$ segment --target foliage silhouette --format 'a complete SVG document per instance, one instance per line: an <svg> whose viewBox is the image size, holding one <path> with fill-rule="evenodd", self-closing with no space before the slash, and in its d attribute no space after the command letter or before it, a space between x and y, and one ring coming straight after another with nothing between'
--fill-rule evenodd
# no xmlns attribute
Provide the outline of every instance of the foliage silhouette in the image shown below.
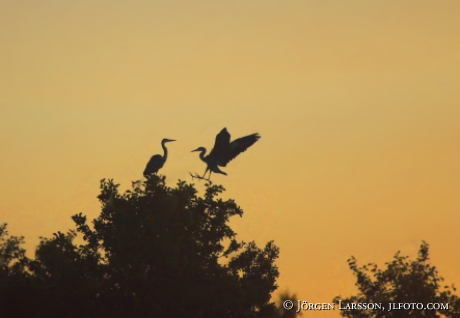
<svg viewBox="0 0 460 318"><path fill-rule="evenodd" d="M401 256L400 251L396 253L392 262L384 263L388 267L383 270L373 263L358 267L356 258L352 257L347 261L357 280L356 285L359 291L357 295L344 299L339 296L333 299L335 303L342 299L342 308L346 307L346 303L381 303L385 310L359 310L347 309L340 312L343 317L354 318L399 318L442 317L456 318L460 317L460 299L453 293L457 289L453 286L440 286L443 279L438 273L435 267L429 264L429 246L426 242L422 242L417 259L410 261L407 256ZM388 311L389 303L418 303L426 306L430 303L450 304L448 310L429 310L411 309L407 310L401 309Z"/></svg>
<svg viewBox="0 0 460 318"><path fill-rule="evenodd" d="M33 307L34 297L33 288L31 285L31 280L27 268L30 260L25 255L25 250L19 246L24 243L24 237L8 236L7 223L0 225L0 317L4 317L10 311L14 314L10 317L32 317L33 311L30 307ZM28 303L33 306L22 306L23 302Z"/></svg>
<svg viewBox="0 0 460 318"><path fill-rule="evenodd" d="M139 188L134 181L131 189L120 195L117 184L110 180L101 180L101 192L98 198L103 209L90 227L87 223L87 218L82 213L72 216L77 228L66 233L56 232L52 238L41 238L33 261L25 257L25 251L19 247L24 238L8 237L5 224L0 229L0 281L1 317L122 317L278 317L278 308L270 301L279 273L274 261L278 258L279 250L271 240L262 250L253 242L248 243L237 241L235 232L227 225L230 217L243 214L242 209L232 200L222 200L217 196L225 190L222 186L207 183L204 197L199 197L193 185L180 181L174 189L165 186L165 176L151 175ZM83 244L77 245L74 241L79 232L83 237Z"/></svg>

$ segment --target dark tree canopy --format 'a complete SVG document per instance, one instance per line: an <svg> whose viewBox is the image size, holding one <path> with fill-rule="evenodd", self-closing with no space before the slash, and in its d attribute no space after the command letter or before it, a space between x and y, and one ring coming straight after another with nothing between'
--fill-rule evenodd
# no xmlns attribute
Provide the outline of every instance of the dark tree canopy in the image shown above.
<svg viewBox="0 0 460 318"><path fill-rule="evenodd" d="M402 318L443 317L456 318L460 317L460 299L452 293L456 290L454 286L442 285L443 278L439 276L438 272L435 267L429 264L429 247L427 243L423 242L418 253L417 259L412 261L406 256L401 256L399 251L394 257L393 261L385 263L386 269L381 269L376 265L372 263L359 267L356 258L352 257L347 261L357 280L356 285L359 291L357 295L346 298L336 297L334 301L342 300L342 307L346 307L345 303L382 303L386 310L344 310L340 312L343 317L354 318ZM388 311L389 303L414 303L426 305L434 303L448 304L448 310L421 310L414 308L394 310Z"/></svg>
<svg viewBox="0 0 460 318"><path fill-rule="evenodd" d="M117 185L110 180L101 180L101 193L98 197L103 210L90 227L82 213L72 216L77 230L66 233L57 232L52 238L42 238L33 260L26 258L24 250L19 247L24 238L8 237L5 225L0 228L0 317L207 317L211 318L220 317L277 317L277 308L270 300L279 274L275 262L280 250L270 241L261 249L252 242L248 243L237 241L235 232L227 225L230 217L244 213L233 200L222 200L217 196L224 191L223 187L208 183L204 197L199 197L193 185L180 181L174 189L165 186L165 178L153 175L140 187L133 183L132 189L120 195ZM77 245L74 241L79 232L83 237L83 244Z"/></svg>

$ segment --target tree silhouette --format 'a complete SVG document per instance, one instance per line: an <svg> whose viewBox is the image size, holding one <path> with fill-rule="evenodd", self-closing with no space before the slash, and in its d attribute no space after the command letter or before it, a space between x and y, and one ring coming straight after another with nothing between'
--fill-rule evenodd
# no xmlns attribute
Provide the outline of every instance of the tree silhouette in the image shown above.
<svg viewBox="0 0 460 318"><path fill-rule="evenodd" d="M0 316L5 317L7 312L12 312L11 317L32 317L33 311L32 307L34 302L33 288L31 286L31 277L27 270L28 265L30 260L25 255L25 250L19 246L24 243L24 237L8 236L7 224L0 224ZM24 302L28 303L32 306L21 306ZM6 314L2 315L2 310Z"/></svg>
<svg viewBox="0 0 460 318"><path fill-rule="evenodd" d="M242 216L243 210L232 200L222 200L217 196L224 191L223 187L207 183L204 197L199 197L193 185L180 181L175 188L165 186L165 177L153 175L139 188L134 182L132 188L121 195L112 180L102 180L100 193L101 213L89 226L86 217L80 213L72 217L77 229L66 233L56 232L52 238L42 238L36 250L35 260L28 260L20 246L23 238L7 237L6 225L0 228L1 245L0 250L0 297L1 301L0 317L126 317L278 317L278 308L270 301L279 274L275 262L280 252L271 240L262 250L253 242L248 243L237 241L235 232L228 225L229 219L236 215ZM82 234L83 244L78 245L74 242L78 233Z"/></svg>
<svg viewBox="0 0 460 318"><path fill-rule="evenodd" d="M352 257L347 261L357 280L356 285L359 291L357 295L344 299L339 296L333 299L337 303L341 300L341 307L346 309L341 311L342 317L357 318L407 318L430 317L460 317L460 299L452 293L456 290L454 286L440 286L443 279L438 273L435 267L429 264L429 245L423 241L416 260L409 260L407 256L402 256L397 252L392 262L384 263L388 267L383 270L373 263L358 267L356 258ZM357 310L345 305L352 303L381 303L384 310ZM423 310L420 306L429 306L434 303L448 304L448 309L433 310L432 307ZM408 307L389 311L391 303L405 303ZM419 305L418 309L415 304Z"/></svg>

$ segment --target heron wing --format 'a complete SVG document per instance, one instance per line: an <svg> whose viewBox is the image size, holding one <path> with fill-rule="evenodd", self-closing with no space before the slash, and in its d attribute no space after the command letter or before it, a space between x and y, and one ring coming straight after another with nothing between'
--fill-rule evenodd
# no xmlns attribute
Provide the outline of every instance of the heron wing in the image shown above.
<svg viewBox="0 0 460 318"><path fill-rule="evenodd" d="M221 158L224 164L223 165L219 164L221 166L225 166L228 162L232 160L241 153L245 151L256 142L260 139L260 134L256 133L243 137L242 137L233 141L229 144L229 147L225 157Z"/></svg>
<svg viewBox="0 0 460 318"><path fill-rule="evenodd" d="M221 165L220 163L225 161L225 158L228 156L229 150L230 139L231 137L226 128L225 128L221 130L221 131L216 137L214 146L210 153L208 157L214 161L219 165L224 166L226 165Z"/></svg>
<svg viewBox="0 0 460 318"><path fill-rule="evenodd" d="M164 163L164 159L161 155L157 154L157 155L152 156L148 163L147 164L143 174L145 175L143 176L149 175L153 173L157 173L159 169L160 169L163 167Z"/></svg>

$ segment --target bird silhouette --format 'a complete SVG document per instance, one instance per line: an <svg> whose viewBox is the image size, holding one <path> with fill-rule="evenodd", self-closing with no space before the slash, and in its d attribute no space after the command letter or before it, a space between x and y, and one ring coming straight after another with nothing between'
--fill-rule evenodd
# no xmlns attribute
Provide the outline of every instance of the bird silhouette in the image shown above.
<svg viewBox="0 0 460 318"><path fill-rule="evenodd" d="M167 139L166 138L162 140L161 145L163 149L164 153L162 157L159 153L151 157L144 170L143 175L146 177L154 173L156 174L164 165L167 159L168 151L165 145L165 143L170 142L176 141L177 140Z"/></svg>
<svg viewBox="0 0 460 318"><path fill-rule="evenodd" d="M220 133L216 137L214 147L209 154L210 155L205 156L207 150L203 147L199 147L191 152L199 151L200 152L199 156L201 160L207 164L207 166L204 175L201 177L196 174L194 175L190 173L193 178L205 179L205 175L209 170L209 177L205 180L210 180L211 174L212 172L226 175L228 174L219 169L219 167L225 167L228 163L255 143L261 136L257 133L242 137L230 142L230 137L231 137L226 128L223 128Z"/></svg>

